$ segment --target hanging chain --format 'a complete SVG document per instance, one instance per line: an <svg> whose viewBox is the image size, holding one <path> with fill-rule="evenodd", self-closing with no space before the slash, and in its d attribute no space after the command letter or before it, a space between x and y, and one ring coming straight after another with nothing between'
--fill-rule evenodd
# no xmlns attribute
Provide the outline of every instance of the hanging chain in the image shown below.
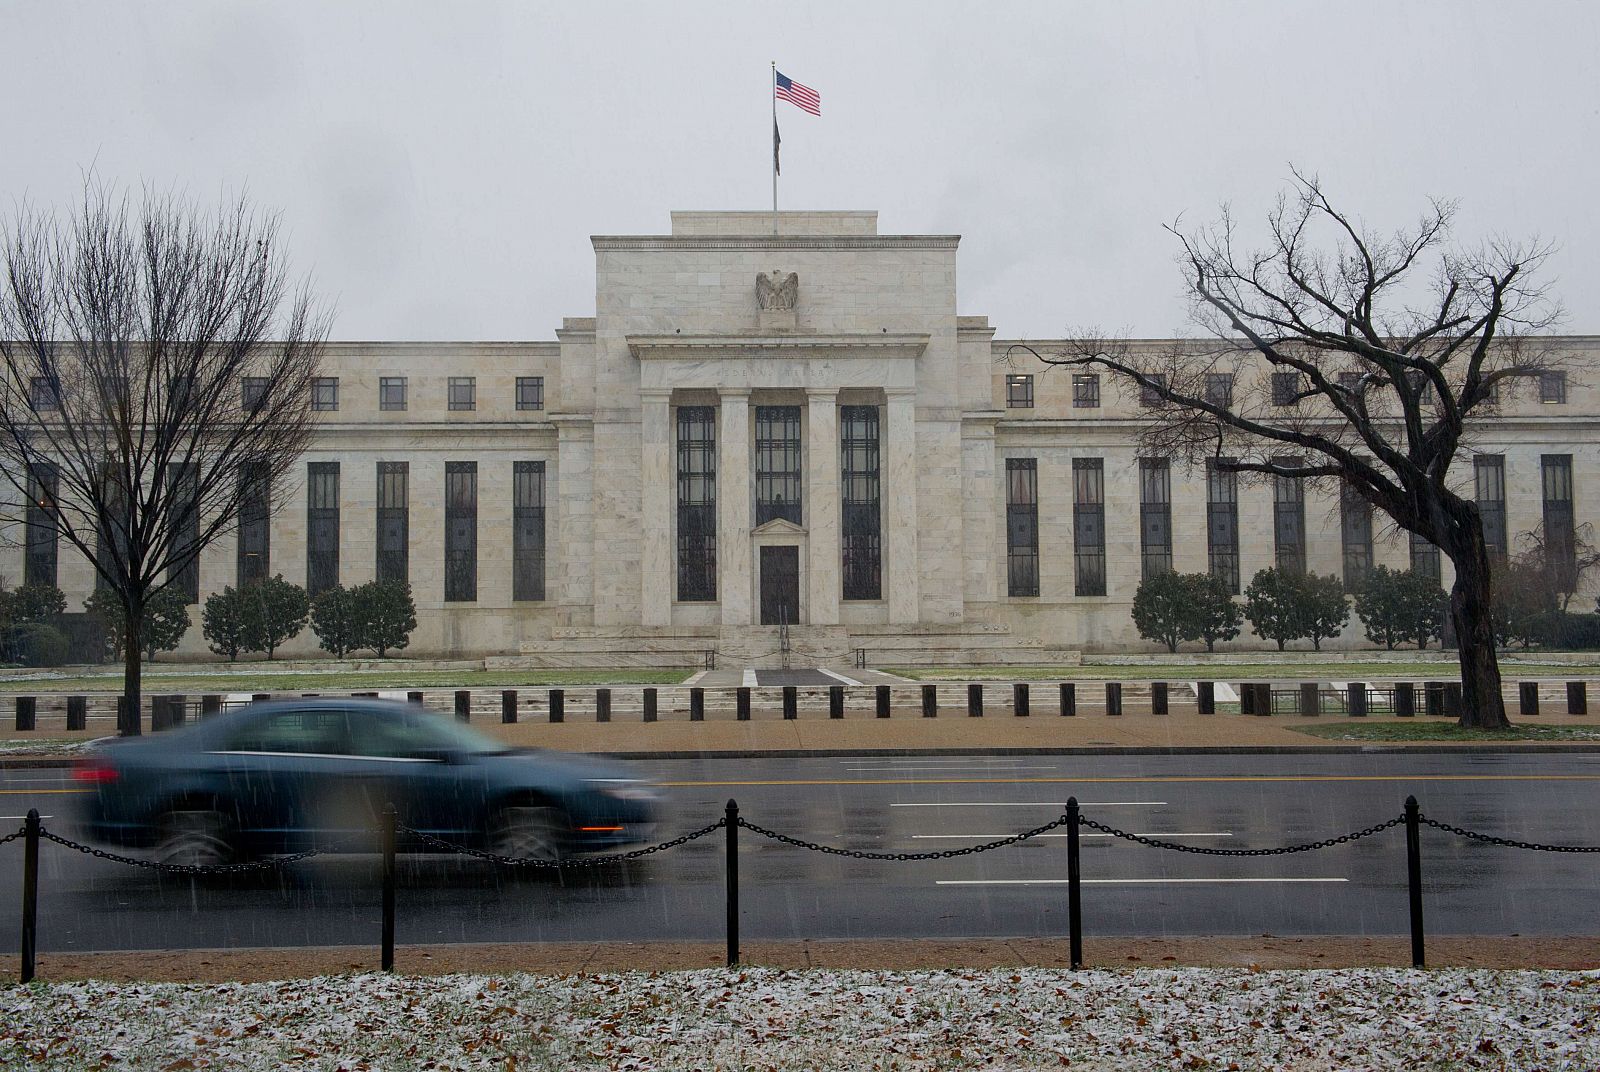
<svg viewBox="0 0 1600 1072"><path fill-rule="evenodd" d="M920 853L884 853L843 849L799 839L770 830L740 818L739 825L757 834L778 842L813 851L859 859L890 861L916 861L955 858L983 852L1019 843L1065 825L1070 819L1064 815L1050 823L1010 837L966 848Z"/></svg>
<svg viewBox="0 0 1600 1072"><path fill-rule="evenodd" d="M1424 816L1419 816L1421 823L1440 830L1475 841L1506 847L1536 851L1571 853L1600 853L1600 846L1583 846L1553 845L1529 842L1488 835L1440 822Z"/></svg>
<svg viewBox="0 0 1600 1072"><path fill-rule="evenodd" d="M1260 857L1300 853L1322 849L1359 840L1402 824L1406 819L1401 815L1385 822L1351 833L1317 842L1274 848L1248 849L1225 849L1185 845L1126 832L1086 818L1080 820L1082 825L1118 838L1150 847L1198 855L1244 857Z"/></svg>
<svg viewBox="0 0 1600 1072"><path fill-rule="evenodd" d="M25 836L27 832L27 828L25 824L15 832L0 839L0 846Z"/></svg>
<svg viewBox="0 0 1600 1072"><path fill-rule="evenodd" d="M622 853L553 860L542 860L510 856L453 843L402 825L397 826L397 832L407 834L436 849L469 856L507 866L531 868L567 869L600 867L623 861L633 860L680 846L705 836L725 826L725 819L719 819L713 823L669 841Z"/></svg>
<svg viewBox="0 0 1600 1072"><path fill-rule="evenodd" d="M78 843L41 828L40 835L45 839L92 857L168 874L191 876L238 874L274 869L327 853L339 851L359 838L370 837L370 833L360 833L348 836L330 844L293 854L240 863L200 865L174 864L122 855Z"/></svg>

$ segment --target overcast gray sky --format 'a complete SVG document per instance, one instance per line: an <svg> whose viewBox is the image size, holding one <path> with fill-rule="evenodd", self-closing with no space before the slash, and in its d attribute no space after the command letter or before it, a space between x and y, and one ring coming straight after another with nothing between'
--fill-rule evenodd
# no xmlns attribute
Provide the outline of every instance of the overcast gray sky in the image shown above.
<svg viewBox="0 0 1600 1072"><path fill-rule="evenodd" d="M780 102L784 147L781 208L878 209L884 233L961 233L960 312L989 315L1003 337L1052 337L1075 325L1162 336L1183 328L1184 309L1166 221L1210 219L1222 201L1259 220L1294 163L1318 174L1340 203L1385 228L1414 221L1430 194L1460 199L1458 238L1541 235L1562 247L1548 267L1573 332L1600 332L1600 212L1595 212L1600 4L1495 2L1017 3L710 2L637 4L184 2L97 4L3 0L0 195L70 205L86 168L113 182L174 186L207 200L240 186L285 215L295 261L337 305L336 337L350 339L548 339L564 316L593 315L593 233L664 233L670 210L770 207L770 62L822 94L820 120Z"/></svg>

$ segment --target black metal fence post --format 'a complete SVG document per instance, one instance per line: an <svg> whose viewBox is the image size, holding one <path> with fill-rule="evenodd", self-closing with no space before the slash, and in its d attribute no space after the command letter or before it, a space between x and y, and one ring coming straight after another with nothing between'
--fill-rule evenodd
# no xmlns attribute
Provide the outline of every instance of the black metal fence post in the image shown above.
<svg viewBox="0 0 1600 1072"><path fill-rule="evenodd" d="M1418 802L1414 796L1408 796L1405 805L1405 820L1412 958L1413 968L1425 968L1421 867L1420 852L1420 812Z"/></svg>
<svg viewBox="0 0 1600 1072"><path fill-rule="evenodd" d="M1352 682L1347 684L1347 714L1351 717L1367 717L1367 688L1364 682Z"/></svg>
<svg viewBox="0 0 1600 1072"><path fill-rule="evenodd" d="M596 722L609 722L611 718L611 688L597 688L595 696Z"/></svg>
<svg viewBox="0 0 1600 1072"><path fill-rule="evenodd" d="M1106 701L1106 715L1111 716L1120 716L1122 712L1122 684L1117 682L1110 682L1105 685Z"/></svg>
<svg viewBox="0 0 1600 1072"><path fill-rule="evenodd" d="M648 723L657 721L658 715L658 691L656 687L645 687L643 691L643 721Z"/></svg>
<svg viewBox="0 0 1600 1072"><path fill-rule="evenodd" d="M1025 683L1013 683L1013 714L1017 717L1028 717L1030 713L1029 684Z"/></svg>
<svg viewBox="0 0 1600 1072"><path fill-rule="evenodd" d="M690 721L704 721L704 689L700 687L691 687L690 692Z"/></svg>
<svg viewBox="0 0 1600 1072"><path fill-rule="evenodd" d="M782 702L783 718L787 720L797 720L797 687L792 685L782 686Z"/></svg>
<svg viewBox="0 0 1600 1072"><path fill-rule="evenodd" d="M1302 682L1299 687L1299 713L1303 716L1316 716L1320 714L1320 692L1317 682Z"/></svg>
<svg viewBox="0 0 1600 1072"><path fill-rule="evenodd" d="M1075 691L1075 683L1060 683L1059 690L1060 716L1071 717L1076 716Z"/></svg>
<svg viewBox="0 0 1600 1072"><path fill-rule="evenodd" d="M751 689L746 686L738 686L736 690L736 720L741 721L747 721L751 719Z"/></svg>
<svg viewBox="0 0 1600 1072"><path fill-rule="evenodd" d="M79 695L68 696L66 712L66 727L69 732L86 730L87 702L87 697Z"/></svg>
<svg viewBox="0 0 1600 1072"><path fill-rule="evenodd" d="M1567 710L1569 715L1582 715L1587 713L1586 682L1582 681L1571 681L1566 684L1567 700Z"/></svg>
<svg viewBox="0 0 1600 1072"><path fill-rule="evenodd" d="M389 803L384 806L381 831L382 871L382 922L381 945L381 970L391 973L394 969L394 952L397 816L394 805Z"/></svg>
<svg viewBox="0 0 1600 1072"><path fill-rule="evenodd" d="M1395 682L1394 687L1394 717L1415 717L1415 691L1414 684L1409 682Z"/></svg>
<svg viewBox="0 0 1600 1072"><path fill-rule="evenodd" d="M840 685L829 686L829 719L844 719L844 686Z"/></svg>
<svg viewBox="0 0 1600 1072"><path fill-rule="evenodd" d="M564 723L564 689L549 689L548 694L548 722L553 723Z"/></svg>
<svg viewBox="0 0 1600 1072"><path fill-rule="evenodd" d="M891 710L891 687L886 685L877 685L875 689L875 713L877 718L889 718Z"/></svg>
<svg viewBox="0 0 1600 1072"><path fill-rule="evenodd" d="M921 689L922 711L922 716L929 719L937 716L937 685L923 685Z"/></svg>
<svg viewBox="0 0 1600 1072"><path fill-rule="evenodd" d="M1151 712L1155 715L1165 715L1169 713L1169 707L1168 684L1164 680L1151 683Z"/></svg>
<svg viewBox="0 0 1600 1072"><path fill-rule="evenodd" d="M454 712L457 719L463 721L470 721L471 694L469 690L456 690L454 694Z"/></svg>
<svg viewBox="0 0 1600 1072"><path fill-rule="evenodd" d="M515 724L518 720L518 694L516 690L501 690L501 715L503 724Z"/></svg>
<svg viewBox="0 0 1600 1072"><path fill-rule="evenodd" d="M31 696L18 696L15 700L15 731L33 731L36 726L36 698Z"/></svg>
<svg viewBox="0 0 1600 1072"><path fill-rule="evenodd" d="M726 849L726 925L727 967L736 967L739 959L739 916L738 893L737 836L739 816L736 800L729 798L725 811Z"/></svg>
<svg viewBox="0 0 1600 1072"><path fill-rule="evenodd" d="M1199 681L1197 685L1197 705L1199 714L1209 715L1215 713L1215 681Z"/></svg>
<svg viewBox="0 0 1600 1072"><path fill-rule="evenodd" d="M1067 805L1068 823L1068 870L1070 968L1078 971L1083 965L1081 908L1080 823L1080 807L1076 797L1070 797Z"/></svg>
<svg viewBox="0 0 1600 1072"><path fill-rule="evenodd" d="M24 858L20 978L22 983L30 983L35 976L36 956L38 884L38 851L41 825L38 809L30 809L26 816L25 854Z"/></svg>
<svg viewBox="0 0 1600 1072"><path fill-rule="evenodd" d="M967 712L969 717L982 717L984 700L982 683L969 683L967 690Z"/></svg>
<svg viewBox="0 0 1600 1072"><path fill-rule="evenodd" d="M1525 681L1519 683L1519 714L1523 716L1537 716L1539 712L1538 682Z"/></svg>

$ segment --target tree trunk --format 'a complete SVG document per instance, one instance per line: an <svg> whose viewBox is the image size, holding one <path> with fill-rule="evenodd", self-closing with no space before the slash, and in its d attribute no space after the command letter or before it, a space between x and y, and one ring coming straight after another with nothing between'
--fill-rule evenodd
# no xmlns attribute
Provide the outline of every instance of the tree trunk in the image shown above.
<svg viewBox="0 0 1600 1072"><path fill-rule="evenodd" d="M1468 533L1465 546L1451 549L1450 557L1455 569L1455 578L1450 597L1450 613L1457 637L1462 693L1462 707L1458 724L1465 728L1501 729L1509 726L1501 689L1501 678L1496 655L1495 636L1490 599L1490 567L1480 528L1473 524L1464 526Z"/></svg>
<svg viewBox="0 0 1600 1072"><path fill-rule="evenodd" d="M119 736L139 736L142 731L142 713L141 680L142 660L141 613L127 613L124 628L124 677L123 696L125 709L119 720Z"/></svg>
<svg viewBox="0 0 1600 1072"><path fill-rule="evenodd" d="M1277 646L1277 650L1282 653L1285 649L1285 640L1281 638L1276 639Z"/></svg>

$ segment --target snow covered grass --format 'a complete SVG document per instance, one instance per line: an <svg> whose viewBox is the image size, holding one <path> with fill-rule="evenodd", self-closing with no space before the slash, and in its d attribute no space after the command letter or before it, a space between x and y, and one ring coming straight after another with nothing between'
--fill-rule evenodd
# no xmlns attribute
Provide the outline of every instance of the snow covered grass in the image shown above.
<svg viewBox="0 0 1600 1072"><path fill-rule="evenodd" d="M789 1070L1076 1069L1499 1070L1600 1069L1600 972L1370 969L1291 971L1188 969L1067 972L1041 969L917 972L748 969L617 975L408 977L369 974L261 984L40 984L0 988L0 1065L55 1069L121 1068L186 1072L197 1069L436 1070Z"/></svg>

